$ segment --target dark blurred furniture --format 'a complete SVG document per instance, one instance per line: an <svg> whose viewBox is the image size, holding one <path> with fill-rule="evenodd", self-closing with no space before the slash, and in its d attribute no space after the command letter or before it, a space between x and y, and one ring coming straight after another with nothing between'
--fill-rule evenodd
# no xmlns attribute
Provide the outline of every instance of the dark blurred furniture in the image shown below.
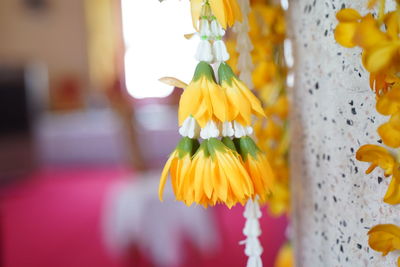
<svg viewBox="0 0 400 267"><path fill-rule="evenodd" d="M33 156L31 126L31 116L29 102L29 94L24 71L22 68L11 68L0 66L0 183L19 176L32 168L33 164Z"/></svg>

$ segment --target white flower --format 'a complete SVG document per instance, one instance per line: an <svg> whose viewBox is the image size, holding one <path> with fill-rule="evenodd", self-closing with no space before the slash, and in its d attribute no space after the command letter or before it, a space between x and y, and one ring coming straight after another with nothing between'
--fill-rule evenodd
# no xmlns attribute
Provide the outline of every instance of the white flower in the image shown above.
<svg viewBox="0 0 400 267"><path fill-rule="evenodd" d="M261 267L263 266L261 258L258 256L250 256L247 263L246 267Z"/></svg>
<svg viewBox="0 0 400 267"><path fill-rule="evenodd" d="M209 63L213 61L212 47L209 41L205 39L201 39L199 43L195 57L197 61L204 61Z"/></svg>
<svg viewBox="0 0 400 267"><path fill-rule="evenodd" d="M249 257L247 263L247 267L262 267L262 263L261 256L263 249L260 242L257 237L261 235L261 230L260 225L258 220L262 214L257 200L249 200L246 204L244 214L243 214L246 219L246 223L243 232L247 239L241 242L241 243L245 244L245 254Z"/></svg>
<svg viewBox="0 0 400 267"><path fill-rule="evenodd" d="M221 40L215 40L213 46L213 52L214 50L215 60L218 62L223 62L229 60L230 57L224 42Z"/></svg>
<svg viewBox="0 0 400 267"><path fill-rule="evenodd" d="M200 137L203 139L215 138L219 136L219 131L217 125L214 121L210 120L211 121L208 121L205 127L201 129L200 133Z"/></svg>
<svg viewBox="0 0 400 267"><path fill-rule="evenodd" d="M223 122L222 125L222 136L227 137L232 137L234 134L234 130L231 122Z"/></svg>
<svg viewBox="0 0 400 267"><path fill-rule="evenodd" d="M211 34L210 25L207 19L201 19L200 22L200 28L199 33L200 37L205 38L209 38Z"/></svg>
<svg viewBox="0 0 400 267"><path fill-rule="evenodd" d="M246 126L246 127L242 125L236 121L233 121L234 131L234 135L236 138L240 138L247 135L251 135L253 132L253 128L250 126Z"/></svg>
<svg viewBox="0 0 400 267"><path fill-rule="evenodd" d="M248 52L252 51L254 47L249 38L248 34L247 33L245 34L239 34L241 35L237 37L237 43L236 50L237 52L244 51L248 51Z"/></svg>
<svg viewBox="0 0 400 267"><path fill-rule="evenodd" d="M192 116L189 116L183 123L179 130L180 135L184 137L194 138L198 138L200 129L199 126L196 121Z"/></svg>
<svg viewBox="0 0 400 267"><path fill-rule="evenodd" d="M250 71L252 70L254 66L252 62L251 54L249 53L240 53L238 57L238 61L237 66L240 71Z"/></svg>
<svg viewBox="0 0 400 267"><path fill-rule="evenodd" d="M221 37L225 35L225 31L215 18L211 22L211 30L212 36L220 39Z"/></svg>

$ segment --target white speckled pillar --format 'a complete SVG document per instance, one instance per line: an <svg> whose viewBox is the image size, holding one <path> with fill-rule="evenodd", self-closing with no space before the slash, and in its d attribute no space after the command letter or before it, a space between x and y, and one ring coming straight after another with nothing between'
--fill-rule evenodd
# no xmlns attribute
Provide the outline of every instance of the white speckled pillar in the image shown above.
<svg viewBox="0 0 400 267"><path fill-rule="evenodd" d="M336 24L335 14L341 7L351 7L366 12L365 6L368 0L291 0L288 15L290 19L289 29L294 45L295 69L295 85L293 91L293 107L292 111L293 131L292 157L293 219L294 241L297 266L301 267L360 266L387 267L396 266L396 260L399 254L390 254L384 257L369 248L367 233L369 228L379 223L400 223L400 208L385 204L382 200L390 180L382 178L382 172L376 170L370 175L363 174L368 164L355 161L355 152L360 145L368 143L378 144L377 126L385 119L374 110L375 101L374 95L369 88L367 71L362 67L359 49L349 49L339 46L334 39L333 31Z"/></svg>

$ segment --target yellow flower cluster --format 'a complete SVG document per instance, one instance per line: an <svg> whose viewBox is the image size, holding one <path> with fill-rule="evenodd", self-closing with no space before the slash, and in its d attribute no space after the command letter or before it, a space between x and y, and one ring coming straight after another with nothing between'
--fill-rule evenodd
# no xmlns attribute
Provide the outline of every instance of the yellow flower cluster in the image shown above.
<svg viewBox="0 0 400 267"><path fill-rule="evenodd" d="M286 214L290 211L290 189L288 153L289 143L288 115L289 105L285 85L287 73L287 68L284 62L283 45L286 35L285 15L283 10L280 5L273 4L273 1L260 0L256 1L252 1L251 10L249 14L249 26L250 30L249 35L254 48L251 53L251 57L254 65L254 69L252 75L252 81L257 94L263 105L266 117L256 121L254 128L258 146L265 151L275 176L275 181L271 194L267 200L269 213L275 216L280 216ZM282 247L275 263L275 267L287 267L294 266L293 252L291 246L287 244ZM235 66L239 65L239 58L236 49L236 39L230 38L227 42L229 53L231 54L230 65ZM236 68L234 72L239 72Z"/></svg>
<svg viewBox="0 0 400 267"><path fill-rule="evenodd" d="M400 227L392 224L382 224L372 227L368 233L369 237L369 246L373 249L382 253L383 256L387 255L390 252L396 250L400 250ZM398 259L397 265L400 266L400 256Z"/></svg>
<svg viewBox="0 0 400 267"><path fill-rule="evenodd" d="M193 80L185 89L180 99L179 118L179 124L182 125L185 119L191 114L203 128L208 121L212 120L221 122L232 121L236 121L242 125L247 126L251 125L251 115L264 117L265 115L260 102L244 84L244 83L237 78L228 64L221 63L218 70L220 85L216 83L213 70L211 66L205 62L200 62L197 66Z"/></svg>
<svg viewBox="0 0 400 267"><path fill-rule="evenodd" d="M254 70L252 76L254 86L263 105L266 116L267 117L257 120L254 126L254 130L259 147L265 151L272 168L275 174L276 179L272 193L268 199L268 207L271 214L278 216L288 212L290 207L289 176L288 155L289 139L289 135L287 119L289 106L285 88L287 69L284 63L283 46L286 30L284 12L280 5L269 4L268 1L253 1L249 17L250 30L249 34L254 48L251 54L254 65ZM238 55L235 49L235 40L231 38L227 41L229 53L231 54L230 65L236 66L238 63Z"/></svg>
<svg viewBox="0 0 400 267"><path fill-rule="evenodd" d="M395 205L396 204L400 204L400 165L396 160L395 156L391 154L388 150L380 146L376 145L372 145L368 144L360 147L356 154L356 159L360 161L369 162L371 163L370 167L367 169L366 173L368 174L374 170L378 166L383 169L385 173L385 177L393 176L384 198L384 201L389 204Z"/></svg>
<svg viewBox="0 0 400 267"><path fill-rule="evenodd" d="M337 13L338 24L335 30L335 37L338 43L349 48L357 46L362 48L362 61L364 66L370 73L370 88L375 91L377 100L376 107L377 111L383 115L390 116L389 121L381 125L377 130L384 144L391 148L400 148L400 60L400 9L398 0L396 10L385 13L385 0L380 0L378 18L374 17L372 13L362 16L355 9L343 9ZM355 155L357 160L371 163L366 173L372 172L376 167L380 167L384 172L386 177L392 177L391 181L383 200L387 203L393 205L400 204L400 164L396 156L387 148L377 145L368 144L360 147ZM382 252L384 256L391 251L400 249L400 227L390 224L384 224L373 227L369 232L369 244L372 249ZM378 0L369 0L369 8L377 5ZM398 265L400 266L400 257Z"/></svg>
<svg viewBox="0 0 400 267"><path fill-rule="evenodd" d="M335 30L335 37L338 43L345 47L353 47L358 46L363 49L362 56L362 61L364 66L370 73L370 86L376 93L378 97L400 81L397 74L400 70L399 55L400 48L399 29L399 14L398 10L386 13L381 13L377 19L370 13L362 17L355 9L343 9L337 13L337 18L339 22Z"/></svg>
<svg viewBox="0 0 400 267"><path fill-rule="evenodd" d="M238 203L244 204L248 199L258 197L264 201L270 193L274 178L266 156L257 146L249 136L245 134L239 138L232 138L225 136L220 139L213 137L207 137L200 145L196 138L183 137L164 167L160 183L159 192L160 200L169 172L171 176L171 180L176 199L182 201L186 204L198 203L206 207L221 203L225 203L229 208ZM259 116L265 116L259 100L251 92L234 74L230 67L225 63L221 63L218 70L219 84L215 80L213 68L207 62L200 62L197 66L192 82L186 87L181 97L179 107L179 122L182 127L187 118L192 118L204 129L208 127L210 121L221 126L225 123L235 122L245 127L250 125L252 115ZM218 132L218 126L214 130Z"/></svg>

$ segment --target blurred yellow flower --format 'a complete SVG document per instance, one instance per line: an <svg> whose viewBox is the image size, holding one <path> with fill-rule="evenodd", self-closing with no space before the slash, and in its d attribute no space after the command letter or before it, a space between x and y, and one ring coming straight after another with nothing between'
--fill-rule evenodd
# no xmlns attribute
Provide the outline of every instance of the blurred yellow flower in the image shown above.
<svg viewBox="0 0 400 267"><path fill-rule="evenodd" d="M374 170L378 166L385 171L385 176L389 176L392 175L395 163L395 159L388 150L380 146L376 145L367 144L360 147L356 153L356 159L360 161L367 162L371 163L370 167L366 171L367 175Z"/></svg>
<svg viewBox="0 0 400 267"><path fill-rule="evenodd" d="M398 226L391 224L381 224L375 226L368 231L369 238L368 242L370 247L375 250L382 253L383 256L387 255L389 252L400 249L400 229Z"/></svg>
<svg viewBox="0 0 400 267"><path fill-rule="evenodd" d="M384 115L391 115L399 111L400 111L400 83L396 83L388 92L384 94L378 99L376 104L376 108L378 112Z"/></svg>
<svg viewBox="0 0 400 267"><path fill-rule="evenodd" d="M340 21L335 30L335 38L338 43L345 47L353 47L358 46L363 49L362 58L363 65L370 73L370 86L376 93L378 97L389 89L398 78L396 76L400 69L399 61L400 57L399 53L400 49L399 28L399 12L395 11L384 14L384 9L380 11L378 20L370 13L362 17L355 9L343 9L337 13L337 19ZM381 27L383 22L385 27Z"/></svg>
<svg viewBox="0 0 400 267"><path fill-rule="evenodd" d="M356 154L357 161L358 160L372 163L366 172L367 174L373 171L378 166L384 170L386 178L392 174L392 178L386 193L384 197L384 202L394 205L400 203L400 175L399 164L396 160L394 156L386 149L382 147L376 145L372 145L368 144L360 147Z"/></svg>
<svg viewBox="0 0 400 267"><path fill-rule="evenodd" d="M286 244L282 246L279 251L275 262L274 267L292 267L294 266L294 262L293 247L288 244Z"/></svg>
<svg viewBox="0 0 400 267"><path fill-rule="evenodd" d="M391 147L396 148L400 147L400 109L399 111L392 115L390 119L387 123L382 124L378 129L378 132L384 144Z"/></svg>
<svg viewBox="0 0 400 267"><path fill-rule="evenodd" d="M272 193L269 198L268 201L268 209L271 215L274 216L280 216L285 213L288 213L290 210L290 196L289 185L288 181L286 182L277 181L274 185Z"/></svg>
<svg viewBox="0 0 400 267"><path fill-rule="evenodd" d="M389 204L395 205L400 203L400 176L399 165L397 162L393 170L393 176L386 193L384 197L384 202L388 203Z"/></svg>

